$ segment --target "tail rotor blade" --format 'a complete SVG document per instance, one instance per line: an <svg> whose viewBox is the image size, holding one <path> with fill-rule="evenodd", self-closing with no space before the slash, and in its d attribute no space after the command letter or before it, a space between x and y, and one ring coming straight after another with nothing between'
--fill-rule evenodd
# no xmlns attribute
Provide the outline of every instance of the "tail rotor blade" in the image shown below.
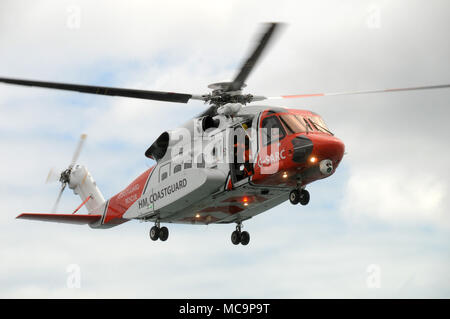
<svg viewBox="0 0 450 319"><path fill-rule="evenodd" d="M46 184L55 182L59 181L60 177L61 174L53 168L51 168L46 179Z"/></svg>
<svg viewBox="0 0 450 319"><path fill-rule="evenodd" d="M63 183L61 189L59 193L56 201L53 207L51 212L54 213L56 212L57 208L63 192L66 186L66 183Z"/></svg>
<svg viewBox="0 0 450 319"><path fill-rule="evenodd" d="M87 136L86 134L81 134L80 139L73 155L71 163L68 168L60 173L58 173L52 168L49 173L47 177L46 182L47 183L55 181L61 181L61 188L54 205L52 209L52 213L55 213L59 204L62 195L67 185L70 181L70 175L72 170L78 159L82 149Z"/></svg>
<svg viewBox="0 0 450 319"><path fill-rule="evenodd" d="M87 135L86 134L82 134L80 138L79 142L75 151L72 158L71 164L69 165L69 169L72 169L78 159L78 158L80 154L85 141L87 137Z"/></svg>

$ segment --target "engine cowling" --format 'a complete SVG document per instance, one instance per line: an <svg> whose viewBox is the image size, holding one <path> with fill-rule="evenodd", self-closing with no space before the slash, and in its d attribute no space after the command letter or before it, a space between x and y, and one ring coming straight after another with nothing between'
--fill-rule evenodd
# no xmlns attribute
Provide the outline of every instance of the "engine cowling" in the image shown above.
<svg viewBox="0 0 450 319"><path fill-rule="evenodd" d="M174 145L185 139L190 139L190 135L188 129L180 129L176 130L168 131L162 133L156 140L147 150L145 153L145 156L154 160L158 161L165 157L169 147Z"/></svg>

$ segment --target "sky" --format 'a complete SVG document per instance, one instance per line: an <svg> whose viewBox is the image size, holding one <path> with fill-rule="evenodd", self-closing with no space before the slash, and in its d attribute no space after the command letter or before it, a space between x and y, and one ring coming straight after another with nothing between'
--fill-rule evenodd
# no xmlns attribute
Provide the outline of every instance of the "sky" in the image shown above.
<svg viewBox="0 0 450 319"><path fill-rule="evenodd" d="M152 223L129 222L108 230L95 230L85 226L33 222L14 218L22 212L50 212L60 185L44 183L50 168L63 169L68 165L81 133L89 134L78 163L86 165L106 198L113 196L154 163L143 153L163 131L176 128L206 108L198 101L183 104L101 96L0 84L0 298L450 298L450 182L448 132L450 89L258 102L257 104L308 109L320 114L334 134L346 144L346 154L335 175L307 186L312 198L308 206L292 206L288 201L244 223L252 238L248 246L234 246L229 239L235 225L169 225L170 236L167 242L152 242L147 235ZM245 92L267 96L450 84L450 4L447 0L417 1L170 1L2 1L0 8L0 76L199 94L208 93L207 84L232 79L251 48L261 22L285 22L285 27L248 78ZM63 196L58 212L71 213L81 202L69 190Z"/></svg>

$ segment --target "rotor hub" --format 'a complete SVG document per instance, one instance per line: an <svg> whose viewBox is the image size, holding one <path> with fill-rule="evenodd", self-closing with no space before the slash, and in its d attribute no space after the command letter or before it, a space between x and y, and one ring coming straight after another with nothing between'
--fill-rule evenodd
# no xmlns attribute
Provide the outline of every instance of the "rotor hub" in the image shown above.
<svg viewBox="0 0 450 319"><path fill-rule="evenodd" d="M208 88L214 91L226 92L229 89L233 82L228 82L224 81L226 82L218 82L208 85ZM242 84L241 88L247 87L246 86L246 84Z"/></svg>
<svg viewBox="0 0 450 319"><path fill-rule="evenodd" d="M59 181L62 183L69 183L70 181L71 168L69 168L65 170L61 173Z"/></svg>

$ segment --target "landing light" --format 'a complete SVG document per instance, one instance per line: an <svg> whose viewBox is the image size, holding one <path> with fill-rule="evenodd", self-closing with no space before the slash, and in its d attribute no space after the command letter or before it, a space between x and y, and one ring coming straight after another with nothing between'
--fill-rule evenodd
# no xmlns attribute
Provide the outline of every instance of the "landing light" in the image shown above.
<svg viewBox="0 0 450 319"><path fill-rule="evenodd" d="M313 156L311 156L309 160L310 160L311 163L315 163L317 160L317 158Z"/></svg>
<svg viewBox="0 0 450 319"><path fill-rule="evenodd" d="M282 176L283 178L287 178L288 176L287 172L284 172Z"/></svg>
<svg viewBox="0 0 450 319"><path fill-rule="evenodd" d="M199 216L201 215L197 213L195 216L197 218L201 217Z"/></svg>

